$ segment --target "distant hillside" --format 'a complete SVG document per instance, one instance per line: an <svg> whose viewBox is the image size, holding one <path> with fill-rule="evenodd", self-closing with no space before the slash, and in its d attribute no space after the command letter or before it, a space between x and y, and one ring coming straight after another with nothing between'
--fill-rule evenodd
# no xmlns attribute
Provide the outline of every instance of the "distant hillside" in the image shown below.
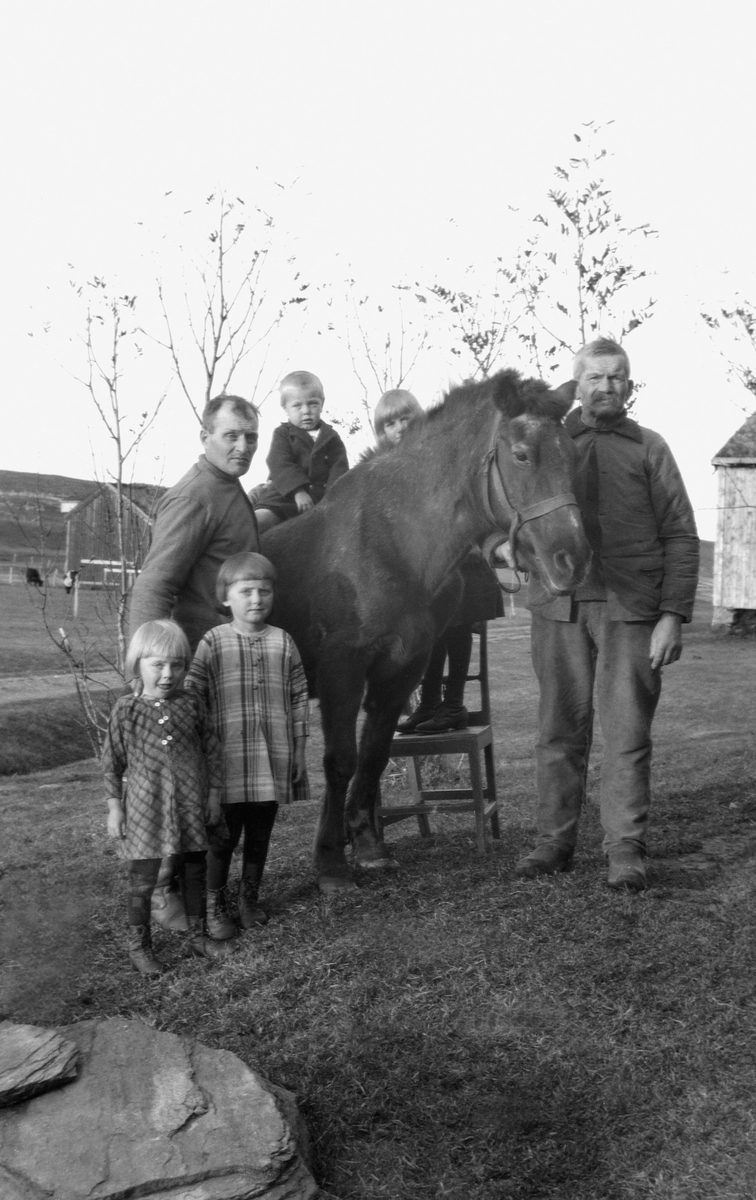
<svg viewBox="0 0 756 1200"><path fill-rule="evenodd" d="M65 501L79 501L93 492L98 486L95 481L73 478L64 476L0 470L0 497L27 496L32 499L41 498L55 500L59 503Z"/></svg>
<svg viewBox="0 0 756 1200"><path fill-rule="evenodd" d="M97 481L56 475L0 470L0 560L21 562L27 565L40 565L42 558L61 558L65 551L65 515L61 510L61 503L77 503L95 493L99 486ZM144 487L152 493L157 489ZM133 485L141 489L144 485Z"/></svg>

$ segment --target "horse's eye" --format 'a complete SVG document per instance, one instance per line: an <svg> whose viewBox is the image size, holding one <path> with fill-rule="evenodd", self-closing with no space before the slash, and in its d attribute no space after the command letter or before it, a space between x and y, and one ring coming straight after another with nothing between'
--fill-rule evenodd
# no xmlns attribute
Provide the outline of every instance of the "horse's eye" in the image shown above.
<svg viewBox="0 0 756 1200"><path fill-rule="evenodd" d="M528 464L529 459L527 450L521 447L513 447L512 452L516 462L522 464Z"/></svg>

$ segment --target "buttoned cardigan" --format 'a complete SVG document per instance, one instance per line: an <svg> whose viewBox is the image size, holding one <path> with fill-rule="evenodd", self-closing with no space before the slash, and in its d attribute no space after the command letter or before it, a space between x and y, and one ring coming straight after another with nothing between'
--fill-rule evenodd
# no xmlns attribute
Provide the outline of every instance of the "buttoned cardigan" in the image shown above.
<svg viewBox="0 0 756 1200"><path fill-rule="evenodd" d="M584 519L597 505L597 525L601 535L593 535L596 521L585 521L595 560L586 584L572 597L550 597L537 575L530 575L528 606L547 618L570 621L577 600L594 597L596 583L603 586L611 620L656 620L663 612L676 613L686 622L691 621L698 574L699 544L693 511L678 467L666 442L660 435L624 415L608 428L595 429L583 423L579 408L569 413L564 426L574 443L577 456L575 494ZM590 500L590 453L595 445L598 497Z"/></svg>

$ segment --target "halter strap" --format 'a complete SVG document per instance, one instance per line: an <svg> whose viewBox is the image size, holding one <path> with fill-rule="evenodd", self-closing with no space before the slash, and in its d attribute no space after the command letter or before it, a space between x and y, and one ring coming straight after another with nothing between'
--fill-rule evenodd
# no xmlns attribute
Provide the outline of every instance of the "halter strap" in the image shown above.
<svg viewBox="0 0 756 1200"><path fill-rule="evenodd" d="M576 496L571 492L556 495L525 508L518 515L520 525L562 507L577 504Z"/></svg>
<svg viewBox="0 0 756 1200"><path fill-rule="evenodd" d="M481 550L490 566L494 567L493 554L499 545L508 540L515 572L521 569L517 557L516 537L521 527L529 521L536 519L562 507L577 505L576 496L571 492L558 494L526 507L519 512L512 503L507 492L497 459L498 433L501 422L501 413L493 428L489 447L482 461L485 474L485 486L483 490L483 505L487 518L496 526L499 520L490 501L492 492L497 503L508 508L512 516L508 538L499 528L487 536L482 545Z"/></svg>

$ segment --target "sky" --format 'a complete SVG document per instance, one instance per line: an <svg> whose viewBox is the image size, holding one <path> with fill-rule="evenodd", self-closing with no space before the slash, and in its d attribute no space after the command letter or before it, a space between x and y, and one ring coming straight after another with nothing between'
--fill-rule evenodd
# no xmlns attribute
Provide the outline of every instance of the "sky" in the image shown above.
<svg viewBox="0 0 756 1200"><path fill-rule="evenodd" d="M0 88L6 117L0 139L6 181L1 198L4 267L0 317L7 388L0 468L86 477L108 469L108 441L82 383L82 329L70 281L104 277L120 292L137 295L140 311L154 317L156 269L175 287L182 273L175 249L184 213L198 214L211 192L274 206L280 231L313 295L352 276L361 294L377 297L394 281L450 277L468 263L485 273L498 256L513 255L523 224L542 207L556 166L574 151L573 134L591 121L607 125L607 177L617 208L630 223L648 223L659 234L644 245L656 315L627 341L635 376L643 380L635 416L667 438L681 466L703 537L715 537L716 491L711 458L751 411L750 394L728 377L727 363L698 316L739 294L756 300L753 134L752 5L740 0L703 4L640 0L631 6L592 3L425 2L418 0L287 2L166 0L27 2L6 12L0 62ZM352 405L359 390L343 343L326 335L316 303L302 328L271 350L269 373L304 366L325 380L328 416ZM171 483L190 465L199 449L196 420L174 388L133 470L137 480ZM150 406L171 377L154 345L124 380L124 393L137 408ZM408 382L424 402L451 376L448 360ZM263 403L263 446L279 416L272 396ZM251 484L265 473L262 452L247 478Z"/></svg>

